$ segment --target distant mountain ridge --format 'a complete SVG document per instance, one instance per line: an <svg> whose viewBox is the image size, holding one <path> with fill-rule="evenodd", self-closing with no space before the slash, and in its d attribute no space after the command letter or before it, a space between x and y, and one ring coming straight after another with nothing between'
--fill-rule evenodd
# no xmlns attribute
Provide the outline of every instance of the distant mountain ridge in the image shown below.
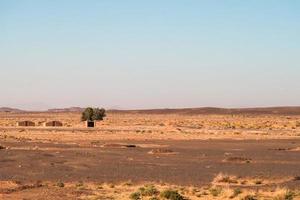
<svg viewBox="0 0 300 200"><path fill-rule="evenodd" d="M20 109L7 107L0 107L0 112L27 112L25 111Z"/></svg>
<svg viewBox="0 0 300 200"><path fill-rule="evenodd" d="M85 108L77 107L71 107L69 108L60 108L48 109L47 112L83 112Z"/></svg>
<svg viewBox="0 0 300 200"><path fill-rule="evenodd" d="M168 109L157 109L135 110L110 110L110 112L114 112L116 113L120 112L127 113L153 114L195 114L193 115L200 114L267 114L288 115L300 115L300 106L295 106L293 107L272 107L250 108L222 108L212 107L190 108Z"/></svg>
<svg viewBox="0 0 300 200"><path fill-rule="evenodd" d="M289 115L300 115L300 106L287 106L283 107L268 107L246 108L224 108L210 107L188 108L175 108L155 109L133 110L124 110L112 109L106 111L109 113L129 113L135 114L133 113L140 114L174 114L199 115L204 114L202 115L209 114L266 114ZM79 107L72 107L68 108L59 108L49 109L46 111L36 111L39 112L47 112L51 113L68 112L83 112L85 108ZM11 112L15 113L26 112L36 112L34 111L27 111L15 108L1 107L0 112Z"/></svg>

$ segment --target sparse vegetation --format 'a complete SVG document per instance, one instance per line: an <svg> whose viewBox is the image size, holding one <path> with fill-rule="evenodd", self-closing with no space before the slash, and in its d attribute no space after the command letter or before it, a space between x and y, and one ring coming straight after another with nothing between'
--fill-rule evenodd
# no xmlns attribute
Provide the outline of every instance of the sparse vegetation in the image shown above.
<svg viewBox="0 0 300 200"><path fill-rule="evenodd" d="M76 185L76 187L81 188L83 188L84 185L82 181L79 181Z"/></svg>
<svg viewBox="0 0 300 200"><path fill-rule="evenodd" d="M275 138L300 136L299 128L293 130L300 118L296 116L288 121L281 116L236 116L232 117L228 116L178 116L123 114L110 113L110 117L103 122L104 127L101 131L83 129L85 123L80 123L80 113L66 113L36 114L28 114L28 119L36 123L50 119L59 119L72 128L59 130L36 127L37 131L21 128L5 128L5 126L13 127L17 118L23 118L17 114L2 117L0 136L2 148L1 152L6 154L21 149L30 158L33 153L47 162L53 171L49 174L59 174L57 170L66 169L71 165L87 171L92 166L100 160L106 162L106 153L116 157L108 157L113 164L115 159L121 159L119 170L126 169L125 173L132 173L122 164L148 163L149 159L158 161L152 167L162 173L161 169L167 169L166 165L171 164L170 160L179 160L177 167L181 169L180 159L189 153L189 148L194 148L193 146L183 147L171 142L164 142L168 139L177 139L179 144L189 144L189 140L204 138L234 138L245 139L262 137L267 139L258 144L244 146L236 143L232 146L222 146L218 158L210 162L215 155L209 148L215 148L215 143L212 139L207 147L201 147L194 158L210 161L202 170L208 170L211 177L213 171L226 171L234 174L219 174L213 181L202 187L193 186L192 183L199 180L197 176L201 178L202 174L192 177L190 186L170 185L162 178L162 183L152 183L152 185L136 185L137 174L129 174L127 181L132 178L134 182L125 183L112 181L115 185L108 183L103 183L101 178L94 183L88 182L95 179L90 179L80 175L77 180L84 180L84 182L60 182L44 180L42 189L36 189L37 193L44 189L53 189L54 193L62 190L71 196L81 194L83 199L130 199L156 200L179 199L223 199L250 200L257 199L288 200L297 199L300 194L298 190L278 189L272 186L279 185L299 185L300 176L297 176L297 168L289 167L292 171L286 173L284 177L272 172L267 174L262 173L255 177L251 172L248 176L239 176L245 174L241 165L251 162L251 168L260 170L264 166L260 165L261 157L248 151L259 152L260 148L255 149L274 136ZM292 156L285 156L276 157L277 152L284 155L296 155L300 150L297 139L290 142L272 141L272 148L265 148L266 156L270 156L266 163L284 162L295 164ZM31 165L8 154L1 161L5 169L11 166L15 170L28 170L31 166L33 171L38 171L38 167L44 163L36 163ZM21 182L16 188L26 188L27 192L33 184ZM74 148L74 157L68 157L70 154L65 151L67 144ZM224 129L225 125L224 121L230 121L230 127L235 126L236 130ZM91 162L85 161L75 158L87 156ZM152 178L159 181L160 176L154 172ZM220 162L224 162L230 168L219 167ZM103 177L112 170L104 168ZM103 153L104 157L98 157L97 150ZM159 138L161 142L153 142L149 140ZM237 165L242 171L233 171ZM199 131L199 123L203 124L203 129ZM142 141L132 143L128 142L137 139ZM72 176L76 176L77 170L73 170ZM46 141L48 145L36 144ZM49 180L60 180L60 176L54 178ZM189 169L198 169L197 162L194 167ZM0 188L5 186L0 181ZM35 175L42 180L43 176ZM176 175L184 177L184 173ZM247 156L253 156L250 160ZM14 175L10 171L9 176ZM87 152L88 148L93 150ZM122 153L124 157L118 156ZM171 188L168 192L167 188Z"/></svg>
<svg viewBox="0 0 300 200"><path fill-rule="evenodd" d="M236 188L233 190L233 194L228 198L234 198L238 196L238 195L242 193L241 189L240 188Z"/></svg>
<svg viewBox="0 0 300 200"><path fill-rule="evenodd" d="M159 193L157 189L156 189L154 185L147 185L144 187L139 188L139 191L142 196L150 196L157 195Z"/></svg>
<svg viewBox="0 0 300 200"><path fill-rule="evenodd" d="M224 174L221 173L219 174L215 177L214 182L219 183L225 183L232 184L236 184L238 183L237 178L236 176L231 176Z"/></svg>
<svg viewBox="0 0 300 200"><path fill-rule="evenodd" d="M56 184L57 187L64 187L65 185L62 181L58 181Z"/></svg>
<svg viewBox="0 0 300 200"><path fill-rule="evenodd" d="M148 200L160 200L156 197L152 197Z"/></svg>
<svg viewBox="0 0 300 200"><path fill-rule="evenodd" d="M123 185L126 186L132 186L132 182L130 181L125 182Z"/></svg>
<svg viewBox="0 0 300 200"><path fill-rule="evenodd" d="M294 179L294 181L300 181L300 176L295 176Z"/></svg>
<svg viewBox="0 0 300 200"><path fill-rule="evenodd" d="M140 200L141 199L141 195L140 192L135 192L131 194L129 198L132 200Z"/></svg>
<svg viewBox="0 0 300 200"><path fill-rule="evenodd" d="M124 199L124 193L125 195L125 199L138 200L180 200L197 199L201 200L214 199L225 199L248 200L268 199L277 200L290 200L297 199L300 195L299 190L291 190L284 188L275 188L277 189L267 188L255 189L243 188L243 192L240 188L216 187L209 188L209 186L199 187L170 186L166 184L151 184L138 187L138 185L134 185L131 187L124 186L124 184L117 185L113 188L111 188L109 183L101 184L100 190L97 183L85 182L84 184L85 188L81 191L83 195L89 195L82 198L83 199L113 199L111 200ZM47 189L51 190L52 187L63 187L65 183L59 182L52 184L38 182L31 184L25 184L22 182L12 182L8 184L9 190L16 190L10 187L15 186L17 191L18 188L26 189L26 191L33 189L38 193L38 188L42 188L47 185ZM82 182L74 183L68 182L68 187L66 191L67 195L78 194L78 187L82 187ZM6 184L0 181L0 191L6 191L3 187ZM77 199L69 197L68 199ZM57 189L53 190L57 192Z"/></svg>
<svg viewBox="0 0 300 200"><path fill-rule="evenodd" d="M161 192L160 197L165 198L163 199L174 200L184 200L184 198L180 193L179 195L178 191L170 189L166 189L168 190L163 190L165 191Z"/></svg>
<svg viewBox="0 0 300 200"><path fill-rule="evenodd" d="M243 200L257 200L257 198L253 195L247 195L243 198L241 199Z"/></svg>
<svg viewBox="0 0 300 200"><path fill-rule="evenodd" d="M284 196L284 200L293 200L295 195L295 193L289 190L287 191L286 192Z"/></svg>
<svg viewBox="0 0 300 200"><path fill-rule="evenodd" d="M257 185L258 185L262 184L262 181L260 180L255 180L254 184L255 183Z"/></svg>
<svg viewBox="0 0 300 200"><path fill-rule="evenodd" d="M139 190L135 192L130 195L130 198L134 200L139 199L141 199L143 197L148 197L155 196L159 194L159 192L155 187L154 185L150 184L148 185L143 186L145 187L141 187L138 189Z"/></svg>
<svg viewBox="0 0 300 200"><path fill-rule="evenodd" d="M214 188L210 188L209 191L212 196L216 197L220 195L222 191L222 188L220 187L212 187Z"/></svg>

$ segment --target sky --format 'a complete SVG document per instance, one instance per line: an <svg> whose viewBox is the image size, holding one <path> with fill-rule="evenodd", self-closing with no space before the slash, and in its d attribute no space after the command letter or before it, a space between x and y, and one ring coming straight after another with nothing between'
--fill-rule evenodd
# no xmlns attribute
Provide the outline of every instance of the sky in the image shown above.
<svg viewBox="0 0 300 200"><path fill-rule="evenodd" d="M0 0L0 106L6 106L32 110L38 110L76 106L96 106L108 108L129 109L201 107L209 106L222 107L300 106L300 0L248 0L153 0L149 1L131 0Z"/></svg>

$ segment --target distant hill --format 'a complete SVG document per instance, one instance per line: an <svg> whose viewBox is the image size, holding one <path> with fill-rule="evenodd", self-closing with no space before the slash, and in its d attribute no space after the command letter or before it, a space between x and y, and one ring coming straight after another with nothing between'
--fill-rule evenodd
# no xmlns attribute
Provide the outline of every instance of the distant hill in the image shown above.
<svg viewBox="0 0 300 200"><path fill-rule="evenodd" d="M251 114L255 115L260 114L265 114L288 115L300 115L300 106L296 106L292 107L272 107L250 108L224 108L210 107L190 108L168 109L169 108L163 109L156 109L134 110L125 110L111 109L106 111L109 113L126 113L147 114L175 114L190 115L222 114L222 115L227 114L231 115L244 114L244 115ZM69 108L59 108L49 109L46 111L41 111L44 112L56 113L61 112L75 112L79 113L84 111L85 108L77 107L71 107ZM1 107L0 112L20 113L24 112L28 112L30 111L25 111L17 108ZM29 112L35 112L34 110Z"/></svg>
<svg viewBox="0 0 300 200"><path fill-rule="evenodd" d="M193 115L200 114L268 114L289 115L300 115L300 106L298 107L276 107L254 108L230 108L232 109L225 108L207 107L197 108L193 108L171 109L157 109L137 110L111 110L108 112L115 113L130 113L151 114L195 114Z"/></svg>
<svg viewBox="0 0 300 200"><path fill-rule="evenodd" d="M48 112L83 112L84 110L84 108L78 107L71 107L69 108L62 108L48 109L47 113Z"/></svg>
<svg viewBox="0 0 300 200"><path fill-rule="evenodd" d="M0 107L0 112L15 112L13 113L18 112L26 112L26 111L14 108L6 107Z"/></svg>

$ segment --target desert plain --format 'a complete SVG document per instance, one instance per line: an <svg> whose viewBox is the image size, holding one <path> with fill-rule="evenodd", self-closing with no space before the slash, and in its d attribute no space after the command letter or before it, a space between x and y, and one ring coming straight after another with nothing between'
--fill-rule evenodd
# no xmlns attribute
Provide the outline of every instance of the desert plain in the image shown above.
<svg viewBox="0 0 300 200"><path fill-rule="evenodd" d="M225 114L213 113L205 114L166 112L123 112L111 111L103 121L96 122L96 128L86 128L85 123L80 120L81 113L77 112L0 112L0 199L97 199L101 200L136 199L192 199L239 199L243 200L262 199L299 199L300 195L300 115L252 113ZM63 127L44 127L43 123L51 120L58 120L63 123ZM17 127L16 123L23 120L35 121L36 127Z"/></svg>

